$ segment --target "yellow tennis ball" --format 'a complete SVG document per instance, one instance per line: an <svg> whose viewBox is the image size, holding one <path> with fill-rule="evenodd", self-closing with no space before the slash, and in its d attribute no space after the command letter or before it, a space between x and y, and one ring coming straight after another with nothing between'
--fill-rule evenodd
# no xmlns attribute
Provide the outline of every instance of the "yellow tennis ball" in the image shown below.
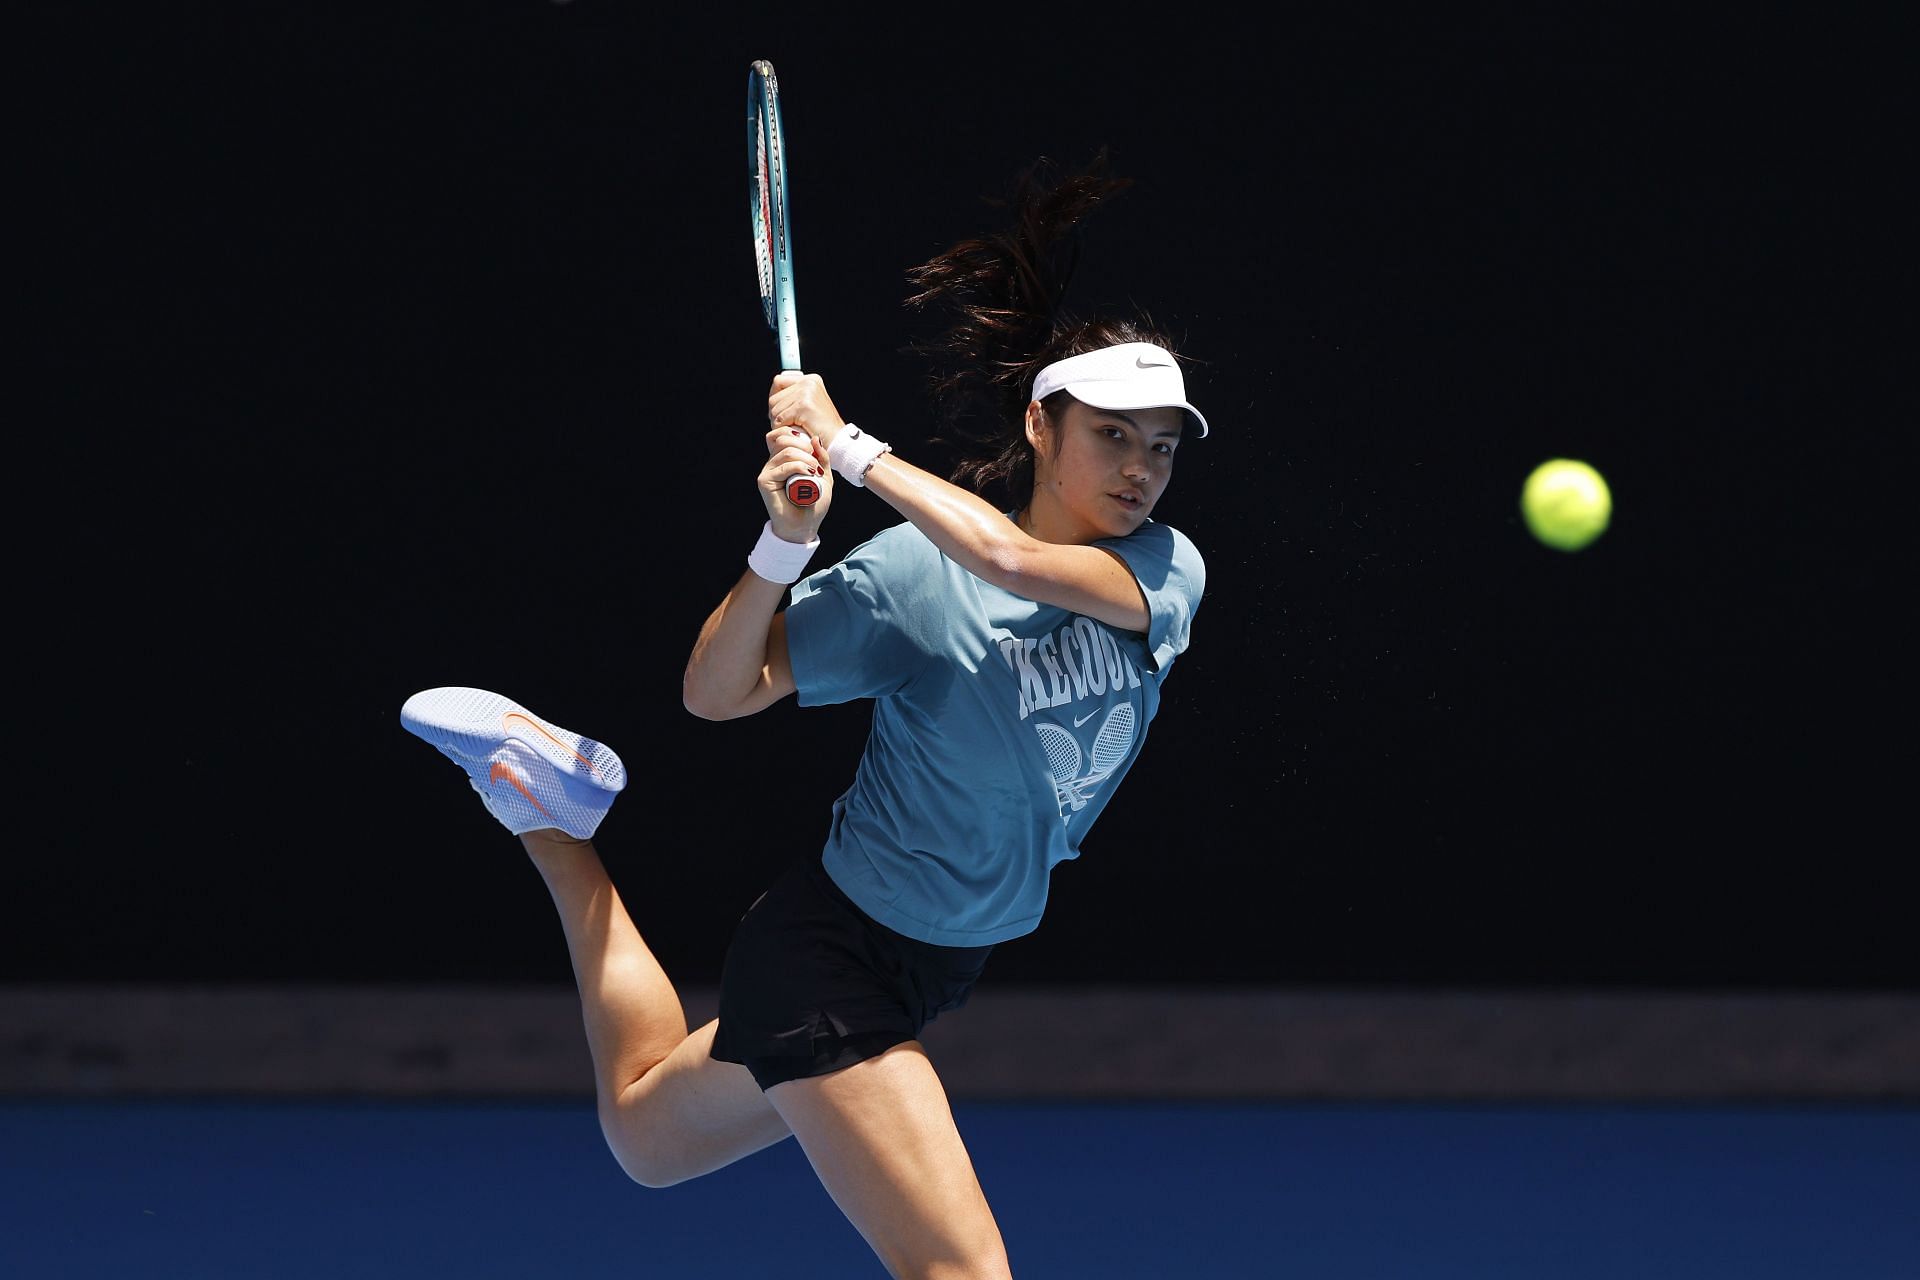
<svg viewBox="0 0 1920 1280"><path fill-rule="evenodd" d="M1562 551L1577 551L1587 546L1608 527L1612 510L1611 492L1605 480L1591 465L1579 460L1556 458L1542 463L1527 478L1521 494L1521 511L1531 532L1544 545Z"/></svg>

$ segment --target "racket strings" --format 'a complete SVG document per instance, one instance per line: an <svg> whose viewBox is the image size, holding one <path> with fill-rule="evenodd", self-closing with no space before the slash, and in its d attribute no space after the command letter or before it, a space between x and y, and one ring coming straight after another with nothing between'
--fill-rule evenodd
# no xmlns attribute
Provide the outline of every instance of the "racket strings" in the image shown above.
<svg viewBox="0 0 1920 1280"><path fill-rule="evenodd" d="M764 316L770 326L777 325L776 264L786 251L787 223L782 185L783 169L780 131L771 100L771 83L755 100L754 123L755 198L753 212L756 269Z"/></svg>
<svg viewBox="0 0 1920 1280"><path fill-rule="evenodd" d="M801 368L793 285L793 257L788 222L786 156L777 85L771 65L760 59L750 69L748 110L750 135L751 207L756 268L764 317L777 338L782 369L795 370ZM789 480L789 497L799 505L811 505L808 499L795 495L800 476Z"/></svg>

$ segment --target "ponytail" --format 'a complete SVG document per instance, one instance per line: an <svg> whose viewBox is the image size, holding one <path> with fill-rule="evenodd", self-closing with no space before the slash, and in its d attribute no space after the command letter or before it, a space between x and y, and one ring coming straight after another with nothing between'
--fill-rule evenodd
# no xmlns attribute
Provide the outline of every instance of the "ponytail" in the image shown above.
<svg viewBox="0 0 1920 1280"><path fill-rule="evenodd" d="M1104 148L1084 169L1064 175L1044 157L1019 175L1011 201L988 201L991 206L1011 210L1006 228L961 242L905 273L913 290L905 304L913 310L945 309L953 316L944 332L909 348L934 362L930 380L938 442L954 445L961 457L950 479L984 494L1000 487L1016 509L1031 499L1035 454L1023 427L1036 373L1052 361L1123 342L1145 341L1173 349L1146 317L1099 316L1082 320L1066 312L1064 300L1078 261L1077 229L1093 211L1131 185L1131 180L1109 176Z"/></svg>

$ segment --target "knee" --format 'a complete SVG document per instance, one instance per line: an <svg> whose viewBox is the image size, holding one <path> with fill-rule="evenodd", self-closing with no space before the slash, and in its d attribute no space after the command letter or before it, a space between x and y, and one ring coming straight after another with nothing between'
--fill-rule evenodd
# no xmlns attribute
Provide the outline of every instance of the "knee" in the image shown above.
<svg viewBox="0 0 1920 1280"><path fill-rule="evenodd" d="M609 1149L624 1173L636 1184L651 1189L668 1188L699 1177L727 1161L714 1159L707 1143L667 1126L637 1123L632 1116L607 1115L602 1118L602 1132Z"/></svg>
<svg viewBox="0 0 1920 1280"><path fill-rule="evenodd" d="M623 1171L635 1184L651 1189L663 1189L690 1180L701 1172L675 1153L661 1148L660 1144L634 1139L630 1136L618 1137L610 1132L606 1135L610 1150Z"/></svg>
<svg viewBox="0 0 1920 1280"><path fill-rule="evenodd" d="M622 1163L632 1181L642 1187L650 1189L662 1189L675 1186L692 1176L669 1170L637 1169Z"/></svg>

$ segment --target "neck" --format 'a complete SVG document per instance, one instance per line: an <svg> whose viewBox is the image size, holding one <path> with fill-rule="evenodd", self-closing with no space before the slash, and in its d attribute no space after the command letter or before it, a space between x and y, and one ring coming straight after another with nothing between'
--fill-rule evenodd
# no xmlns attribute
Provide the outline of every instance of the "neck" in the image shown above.
<svg viewBox="0 0 1920 1280"><path fill-rule="evenodd" d="M1098 531L1090 532L1071 519L1058 503L1050 500L1047 492L1037 486L1027 505L1016 513L1016 522L1022 530L1037 540L1058 544L1076 544L1088 542L1099 536Z"/></svg>

